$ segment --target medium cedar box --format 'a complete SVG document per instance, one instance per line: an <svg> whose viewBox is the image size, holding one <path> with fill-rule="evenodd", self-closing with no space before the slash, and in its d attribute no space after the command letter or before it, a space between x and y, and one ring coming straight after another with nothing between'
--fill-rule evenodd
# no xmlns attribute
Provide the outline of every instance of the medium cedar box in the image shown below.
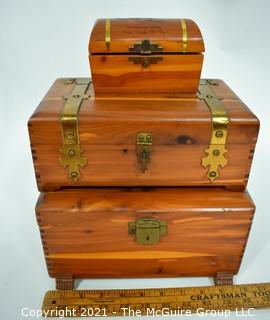
<svg viewBox="0 0 270 320"><path fill-rule="evenodd" d="M246 244L254 213L255 207L247 192L235 192L220 188L173 188L153 189L149 188L141 189L82 189L43 193L40 197L36 207L36 212L41 234L49 275L59 280L60 284L64 279L84 278L149 277L202 276L215 276L220 272L236 274L239 268Z"/></svg>
<svg viewBox="0 0 270 320"><path fill-rule="evenodd" d="M192 20L180 19L100 19L96 23L92 31L89 43L89 59L94 87L96 95L116 94L129 94L140 93L155 94L166 93L176 94L195 95L197 91L202 67L203 59L204 44L201 33L198 27Z"/></svg>
<svg viewBox="0 0 270 320"><path fill-rule="evenodd" d="M28 122L34 164L39 190L50 191L64 187L105 186L225 186L231 188L244 189L248 179L259 128L259 121L243 102L235 95L222 80L201 80L197 97L186 98L161 96L151 97L144 96L120 97L95 97L90 79L77 78L79 79L57 79Z"/></svg>

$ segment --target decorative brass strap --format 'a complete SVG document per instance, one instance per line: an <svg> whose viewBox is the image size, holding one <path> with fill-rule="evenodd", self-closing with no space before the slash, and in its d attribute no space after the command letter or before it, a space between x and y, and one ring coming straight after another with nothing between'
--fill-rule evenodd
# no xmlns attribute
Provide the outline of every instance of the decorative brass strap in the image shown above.
<svg viewBox="0 0 270 320"><path fill-rule="evenodd" d="M143 173L148 169L148 165L149 165L151 161L152 145L152 133L148 132L145 133L141 132L137 134L136 141L136 147L137 159L140 169Z"/></svg>
<svg viewBox="0 0 270 320"><path fill-rule="evenodd" d="M107 49L111 48L110 47L111 38L110 31L110 19L106 19L105 24L105 41Z"/></svg>
<svg viewBox="0 0 270 320"><path fill-rule="evenodd" d="M208 167L208 171L207 176L211 183L217 178L219 177L219 167L223 167L227 165L228 161L224 155L228 150L226 148L227 135L229 120L229 116L226 110L224 105L213 92L210 87L211 83L207 80L201 80L199 88L199 98L205 101L211 113L212 121L212 128L210 141L209 148L204 150L208 155L203 158L201 163L204 168Z"/></svg>
<svg viewBox="0 0 270 320"><path fill-rule="evenodd" d="M187 51L188 41L187 24L185 19L181 19L181 23L182 35L182 45L183 51Z"/></svg>
<svg viewBox="0 0 270 320"><path fill-rule="evenodd" d="M78 116L79 110L83 100L89 97L85 94L89 86L90 82L89 78L79 78L72 81L66 81L65 84L71 84L75 81L75 85L70 95L64 98L66 101L62 110L60 118L61 118L62 140L62 147L60 151L63 155L59 160L60 164L65 168L68 168L68 174L69 178L75 182L81 177L79 167L84 167L87 163L87 158L81 156L83 151L81 148L80 143L78 123Z"/></svg>

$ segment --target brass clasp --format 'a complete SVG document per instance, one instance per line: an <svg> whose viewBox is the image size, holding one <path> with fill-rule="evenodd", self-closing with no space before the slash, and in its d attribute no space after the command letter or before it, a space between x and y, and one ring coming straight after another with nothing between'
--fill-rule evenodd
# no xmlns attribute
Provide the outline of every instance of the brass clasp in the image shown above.
<svg viewBox="0 0 270 320"><path fill-rule="evenodd" d="M136 146L137 160L141 171L144 172L148 169L148 165L149 165L151 161L152 145L152 133L148 132L142 132L137 134L136 141Z"/></svg>
<svg viewBox="0 0 270 320"><path fill-rule="evenodd" d="M137 43L132 46L134 47L129 47L129 51L133 53L142 55L142 57L129 57L128 60L133 62L135 64L141 64L143 68L147 68L148 67L152 64L156 64L158 62L163 60L163 57L155 56L149 56L153 53L161 53L164 49L157 44L153 44L148 40L144 40L140 43Z"/></svg>
<svg viewBox="0 0 270 320"><path fill-rule="evenodd" d="M129 57L128 60L133 62L135 64L141 64L143 68L147 68L148 67L152 64L156 64L158 61L162 61L163 59L163 57L151 56L142 57L144 56L140 57Z"/></svg>
<svg viewBox="0 0 270 320"><path fill-rule="evenodd" d="M140 218L133 222L128 222L128 233L135 236L135 241L140 244L155 244L159 242L160 241L160 237L166 235L168 231L167 222L152 218Z"/></svg>
<svg viewBox="0 0 270 320"><path fill-rule="evenodd" d="M150 54L159 52L159 53L163 51L163 48L161 47L157 44L153 44L148 40L144 40L140 43L137 43L132 46L134 47L130 47L129 50L131 52L144 55L150 55Z"/></svg>

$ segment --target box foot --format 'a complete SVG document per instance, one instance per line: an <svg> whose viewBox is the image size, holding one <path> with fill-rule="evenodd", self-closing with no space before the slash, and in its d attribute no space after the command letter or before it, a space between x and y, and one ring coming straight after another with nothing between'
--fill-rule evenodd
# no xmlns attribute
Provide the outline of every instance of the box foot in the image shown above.
<svg viewBox="0 0 270 320"><path fill-rule="evenodd" d="M74 288L74 278L69 274L58 274L56 278L56 290L73 290Z"/></svg>
<svg viewBox="0 0 270 320"><path fill-rule="evenodd" d="M215 280L214 278L215 285L233 285L233 274L229 272L218 272L216 275Z"/></svg>

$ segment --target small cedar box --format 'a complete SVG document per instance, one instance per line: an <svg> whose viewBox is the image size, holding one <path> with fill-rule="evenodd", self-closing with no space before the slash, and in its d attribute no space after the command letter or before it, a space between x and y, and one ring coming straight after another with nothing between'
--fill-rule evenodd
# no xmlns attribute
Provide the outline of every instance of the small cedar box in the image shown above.
<svg viewBox="0 0 270 320"><path fill-rule="evenodd" d="M219 273L237 274L247 241L255 209L253 202L247 192L240 192L230 191L223 188L198 188L124 189L96 189L72 189L41 194L36 207L37 220L39 224L49 275L63 282L63 274L66 279L85 278L164 277L187 276L210 276L214 277Z"/></svg>
<svg viewBox="0 0 270 320"><path fill-rule="evenodd" d="M232 188L244 189L247 183L259 128L259 121L241 100L220 80L201 80L197 97L191 98L141 97L115 98L95 97L90 79L80 78L76 79L57 79L29 121L29 129L33 158L39 190L44 191L53 191L63 187L118 186L225 186Z"/></svg>
<svg viewBox="0 0 270 320"><path fill-rule="evenodd" d="M158 94L186 94L195 95L197 91L203 62L204 45L201 33L197 25L192 20L180 19L102 19L97 21L92 31L89 43L89 59L95 93L97 95L112 94L133 94L137 93Z"/></svg>

